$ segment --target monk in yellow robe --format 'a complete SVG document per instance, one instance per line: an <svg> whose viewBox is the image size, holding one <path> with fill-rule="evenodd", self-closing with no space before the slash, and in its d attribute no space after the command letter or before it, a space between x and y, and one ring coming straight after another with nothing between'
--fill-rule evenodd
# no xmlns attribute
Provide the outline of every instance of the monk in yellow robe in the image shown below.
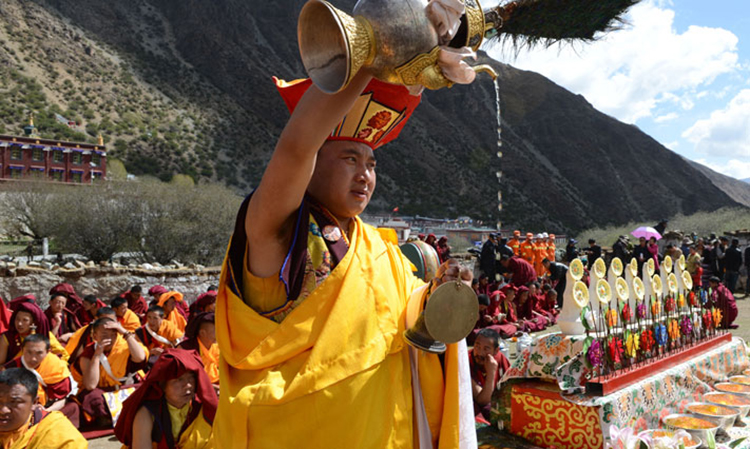
<svg viewBox="0 0 750 449"><path fill-rule="evenodd" d="M72 366L74 365L77 359L88 345L93 344L93 333L89 323L73 333L73 334L66 344L65 349L69 357L68 363ZM117 319L115 311L110 306L104 306L97 309L95 317L97 319L104 317L110 318L111 320L116 321Z"/></svg>
<svg viewBox="0 0 750 449"><path fill-rule="evenodd" d="M465 343L448 345L444 368L436 354L418 352L403 339L407 316L418 315L430 290L445 280L469 277L456 262L447 262L438 269L438 278L428 286L412 274L411 264L395 245L385 241L377 230L358 219L370 200L375 184L375 148L395 138L420 100L405 87L386 84L361 73L340 93L326 96L307 80L288 83L277 81L277 86L292 113L257 189L241 208L223 267L216 309L216 331L220 349L220 402L213 433L216 447L261 449L287 447L318 449L337 447L376 448L476 448L470 381L468 371Z"/></svg>
<svg viewBox="0 0 750 449"><path fill-rule="evenodd" d="M186 339L178 346L183 349L192 350L196 351L200 356L207 374L212 383L218 388L219 384L219 347L216 340L215 323L215 312L201 312L193 317L188 324L185 335Z"/></svg>
<svg viewBox="0 0 750 449"><path fill-rule="evenodd" d="M37 402L38 380L31 371L20 368L11 368L0 373L0 403L5 404L3 416L7 419L0 421L0 447L7 449L33 449L37 448L52 449L84 449L88 447L88 443L78 430L61 412L48 412L35 406Z"/></svg>
<svg viewBox="0 0 750 449"><path fill-rule="evenodd" d="M187 325L187 321L185 317L176 307L177 302L183 302L183 294L175 291L169 291L160 295L157 305L164 309L166 316L166 320L172 323L179 330L184 333Z"/></svg>
<svg viewBox="0 0 750 449"><path fill-rule="evenodd" d="M184 334L171 323L165 319L165 314L164 309L158 306L152 306L147 310L146 317L146 324L135 331L136 335L149 351L149 365L153 365L158 357L168 348L173 348L177 346L182 339Z"/></svg>
<svg viewBox="0 0 750 449"><path fill-rule="evenodd" d="M115 429L116 436L123 443L125 448L163 448L200 449L209 447L213 423L218 403L218 399L196 353L192 351L170 348L165 351L150 371L144 381L132 395L125 401Z"/></svg>
<svg viewBox="0 0 750 449"><path fill-rule="evenodd" d="M141 327L141 321L137 314L136 314L128 308L128 302L126 298L122 297L118 297L111 300L110 306L114 309L119 323L129 332L134 332Z"/></svg>
<svg viewBox="0 0 750 449"><path fill-rule="evenodd" d="M10 328L0 335L0 365L4 364L10 360L21 357L21 349L24 339L28 336L34 334L47 335L50 341L51 351L64 361L68 361L68 354L52 332L51 331L49 322L43 311L36 305L35 301L29 300L17 303L14 307L14 311L11 317Z"/></svg>

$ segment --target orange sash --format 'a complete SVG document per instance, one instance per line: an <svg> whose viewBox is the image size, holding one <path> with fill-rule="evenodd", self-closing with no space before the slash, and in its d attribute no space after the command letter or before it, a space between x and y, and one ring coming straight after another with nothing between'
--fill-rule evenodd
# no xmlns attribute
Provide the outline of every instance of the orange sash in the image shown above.
<svg viewBox="0 0 750 449"><path fill-rule="evenodd" d="M139 318L131 309L127 309L123 317L117 317L118 322L129 332L134 332L142 325Z"/></svg>
<svg viewBox="0 0 750 449"><path fill-rule="evenodd" d="M199 344L201 358L209 378L213 384L219 384L219 348L217 343L212 344L210 349L207 349L199 338L196 338Z"/></svg>
<svg viewBox="0 0 750 449"><path fill-rule="evenodd" d="M44 387L54 385L66 379L70 376L70 372L66 363L62 361L59 357L49 352L42 361L39 367L34 370L41 378L45 385L43 385L40 381L38 391L38 402L43 405L45 405L47 401L47 395Z"/></svg>

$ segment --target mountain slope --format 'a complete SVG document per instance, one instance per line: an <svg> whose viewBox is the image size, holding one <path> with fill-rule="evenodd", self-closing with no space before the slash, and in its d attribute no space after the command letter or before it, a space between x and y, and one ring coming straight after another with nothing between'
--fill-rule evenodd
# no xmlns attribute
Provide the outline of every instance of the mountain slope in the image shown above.
<svg viewBox="0 0 750 449"><path fill-rule="evenodd" d="M687 162L694 167L709 179L715 185L730 196L735 201L745 206L750 207L750 178L746 180L739 180L719 173L697 162L685 159Z"/></svg>
<svg viewBox="0 0 750 449"><path fill-rule="evenodd" d="M273 75L288 79L304 76L296 44L296 18L303 0L279 0L275 2L172 0L34 0L4 0L0 5L0 25L15 48L0 50L0 69L14 70L42 85L47 101L64 110L79 99L92 110L82 118L84 128L103 132L110 143L119 141L111 155L122 158L131 172L168 177L175 172L186 172L197 178L223 182L246 192L256 185L288 115L269 77ZM596 111L590 104L539 75L492 61L500 75L504 159L498 161L494 84L483 74L475 84L428 93L399 140L378 151L378 188L369 211L387 211L398 205L402 213L441 216L469 215L493 223L499 218L507 225L561 232L579 230L590 226L648 219L738 204L694 167L640 131ZM64 83L37 72L58 51L60 80L72 66L74 94L69 96ZM503 213L497 214L497 170L502 170ZM23 110L26 99L22 95L8 106ZM353 0L336 2L342 10L351 10ZM101 93L84 97L87 87ZM22 117L17 116L13 126L20 126Z"/></svg>

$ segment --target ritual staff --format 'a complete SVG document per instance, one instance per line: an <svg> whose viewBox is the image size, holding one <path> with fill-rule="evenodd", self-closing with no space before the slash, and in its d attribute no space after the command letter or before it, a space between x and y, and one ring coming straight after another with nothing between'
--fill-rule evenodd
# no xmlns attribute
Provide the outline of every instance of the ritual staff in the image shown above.
<svg viewBox="0 0 750 449"><path fill-rule="evenodd" d="M149 297L151 295L151 300L149 302L149 306L158 304L159 299L161 295L170 291L164 287L160 285L156 285L152 287L148 290Z"/></svg>
<svg viewBox="0 0 750 449"><path fill-rule="evenodd" d="M9 361L15 358L20 357L23 340L28 336L34 333L48 336L51 344L51 351L65 361L68 361L68 355L64 348L50 331L49 327L49 323L43 311L33 302L26 301L18 303L11 319L12 325L7 331L0 335L0 364L4 364Z"/></svg>
<svg viewBox="0 0 750 449"><path fill-rule="evenodd" d="M542 263L543 259L547 257L547 244L546 239L543 234L537 234L537 235L533 243L533 265L538 277L544 276L546 273L546 269Z"/></svg>
<svg viewBox="0 0 750 449"><path fill-rule="evenodd" d="M185 340L178 345L183 349L196 351L200 356L207 374L212 383L218 388L219 382L219 347L216 340L215 323L215 312L202 312L192 318L186 329Z"/></svg>
<svg viewBox="0 0 750 449"><path fill-rule="evenodd" d="M534 261L534 244L532 239L534 235L531 233L526 233L526 239L519 245L519 257L531 264L533 267Z"/></svg>
<svg viewBox="0 0 750 449"><path fill-rule="evenodd" d="M402 335L408 299L414 293L414 311L420 310L430 291L446 280L471 280L471 273L452 260L442 265L430 287L412 275L411 265L395 245L385 242L377 231L357 218L368 204L375 186L375 148L395 138L420 100L406 87L387 84L360 72L343 91L329 96L307 81L276 83L292 113L257 189L241 206L222 272L216 311L216 331L221 353L221 402L213 428L217 448L331 447L386 448L438 447L462 448L474 435L472 416L460 415L460 405L470 393L470 385L458 383L459 366L463 366L468 379L468 360L458 344L449 345L442 364L436 354L422 353L414 356L414 381L411 374L410 351ZM421 388L412 389L412 381Z"/></svg>
<svg viewBox="0 0 750 449"><path fill-rule="evenodd" d="M82 301L82 306L77 313L80 326L85 326L95 320L99 309L106 306L106 304L94 295L85 295Z"/></svg>
<svg viewBox="0 0 750 449"><path fill-rule="evenodd" d="M133 332L126 331L121 324L106 317L97 320L92 324L94 344L87 346L71 368L73 375L77 370L81 376L77 398L86 421L86 426L98 429L111 428L112 418L103 393L140 382L145 377L142 370L147 366L148 352Z"/></svg>
<svg viewBox="0 0 750 449"><path fill-rule="evenodd" d="M516 309L521 330L525 332L537 332L545 329L547 322L546 318L537 313L534 309L534 299L529 296L529 288L526 286L522 286L518 288Z"/></svg>
<svg viewBox="0 0 750 449"><path fill-rule="evenodd" d="M520 236L521 234L519 230L514 230L513 232L513 236L508 242L508 246L512 249L515 256L519 256L520 254L520 243L521 245Z"/></svg>
<svg viewBox="0 0 750 449"><path fill-rule="evenodd" d="M198 296L198 297L194 303L190 305L190 320L199 313L204 312L214 312L216 307L216 303L217 291L208 291Z"/></svg>
<svg viewBox="0 0 750 449"><path fill-rule="evenodd" d="M83 351L87 346L93 344L93 328L88 324L75 332L66 344L65 349L69 356L68 362L70 366L74 366L76 361ZM114 321L118 320L117 319L115 311L106 305L97 309L96 315L96 319L107 317ZM81 380L80 372L76 377L76 371L72 371L74 379L79 383Z"/></svg>
<svg viewBox="0 0 750 449"><path fill-rule="evenodd" d="M141 322L139 317L132 311L128 307L128 303L126 299L122 297L113 298L110 303L111 308L116 312L117 320L128 332L134 332L141 327Z"/></svg>
<svg viewBox="0 0 750 449"><path fill-rule="evenodd" d="M532 265L524 259L516 256L510 257L503 256L501 263L508 273L506 277L510 277L510 281L514 286L519 287L527 284L537 279L537 275Z"/></svg>
<svg viewBox="0 0 750 449"><path fill-rule="evenodd" d="M57 294L62 294L68 298L68 300L66 303L66 307L74 314L78 312L82 305L82 300L75 292L74 288L70 284L66 283L60 283L51 288L49 292L50 297Z"/></svg>
<svg viewBox="0 0 750 449"><path fill-rule="evenodd" d="M84 449L88 447L87 441L70 421L62 413L55 411L49 412L37 406L38 381L31 371L19 368L11 368L0 373L0 430L0 446L4 449Z"/></svg>
<svg viewBox="0 0 750 449"><path fill-rule="evenodd" d="M163 353L165 349L176 347L184 335L170 322L164 319L165 314L164 309L158 306L152 306L148 311L146 315L146 324L135 331L136 335L149 351L149 365L153 365L158 357Z"/></svg>
<svg viewBox="0 0 750 449"><path fill-rule="evenodd" d="M115 428L115 434L125 448L188 449L200 449L208 447L218 403L217 395L204 371L199 358L194 352L180 349L167 349L149 372L146 378L134 393L123 402L123 407Z"/></svg>
<svg viewBox="0 0 750 449"><path fill-rule="evenodd" d="M709 280L709 285L711 293L710 302L711 300L711 306L717 309L721 312L721 328L726 329L739 327L733 324L738 315L738 310L735 299L731 291L723 284L718 276L712 276Z"/></svg>
<svg viewBox="0 0 750 449"><path fill-rule="evenodd" d="M66 304L68 300L66 296L57 292L50 299L49 306L44 312L50 324L51 331L59 341L65 343L70 337L80 326L80 324L76 316L73 312L66 308Z"/></svg>
<svg viewBox="0 0 750 449"><path fill-rule="evenodd" d="M134 285L124 295L127 300L128 305L128 309L137 315L142 324L145 322L148 305L142 295L142 287L139 285Z"/></svg>
<svg viewBox="0 0 750 449"><path fill-rule="evenodd" d="M549 234L547 242L547 253L545 257L551 261L556 261L556 247L555 238L556 238L555 234Z"/></svg>
<svg viewBox="0 0 750 449"><path fill-rule="evenodd" d="M165 312L166 320L171 322L174 326L182 332L184 332L187 324L187 320L178 309L176 305L183 302L183 294L176 291L170 291L160 295L157 305L163 308Z"/></svg>
<svg viewBox="0 0 750 449"><path fill-rule="evenodd" d="M473 346L469 353L469 360L473 394L475 415L481 414L485 420L490 421L491 399L504 372L508 369L510 365L507 359L499 350L499 334L493 329L488 328L480 330L477 335Z"/></svg>
<svg viewBox="0 0 750 449"><path fill-rule="evenodd" d="M4 368L24 368L31 371L37 378L39 385L37 399L38 404L47 411L61 411L77 426L79 422L79 411L75 404L66 404L66 398L70 394L72 386L70 378L70 373L67 363L49 351L50 347L49 339L39 334L31 334L23 342L22 356L5 364Z"/></svg>

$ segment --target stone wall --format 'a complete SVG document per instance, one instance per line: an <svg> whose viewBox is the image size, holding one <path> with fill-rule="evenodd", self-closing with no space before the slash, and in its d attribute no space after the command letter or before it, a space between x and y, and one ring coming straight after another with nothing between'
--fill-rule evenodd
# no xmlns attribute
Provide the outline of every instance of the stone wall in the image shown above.
<svg viewBox="0 0 750 449"><path fill-rule="evenodd" d="M71 269L62 269L50 270L42 268L24 266L19 268L9 267L0 268L0 296L7 302L16 297L30 293L35 295L39 303L46 309L49 289L60 282L71 283L80 297L92 294L107 302L113 297L137 284L142 286L145 297L150 286L162 285L171 290L181 291L187 301L192 302L211 285L219 285L220 267L202 267L167 269L147 269L118 266L95 266L91 265Z"/></svg>

